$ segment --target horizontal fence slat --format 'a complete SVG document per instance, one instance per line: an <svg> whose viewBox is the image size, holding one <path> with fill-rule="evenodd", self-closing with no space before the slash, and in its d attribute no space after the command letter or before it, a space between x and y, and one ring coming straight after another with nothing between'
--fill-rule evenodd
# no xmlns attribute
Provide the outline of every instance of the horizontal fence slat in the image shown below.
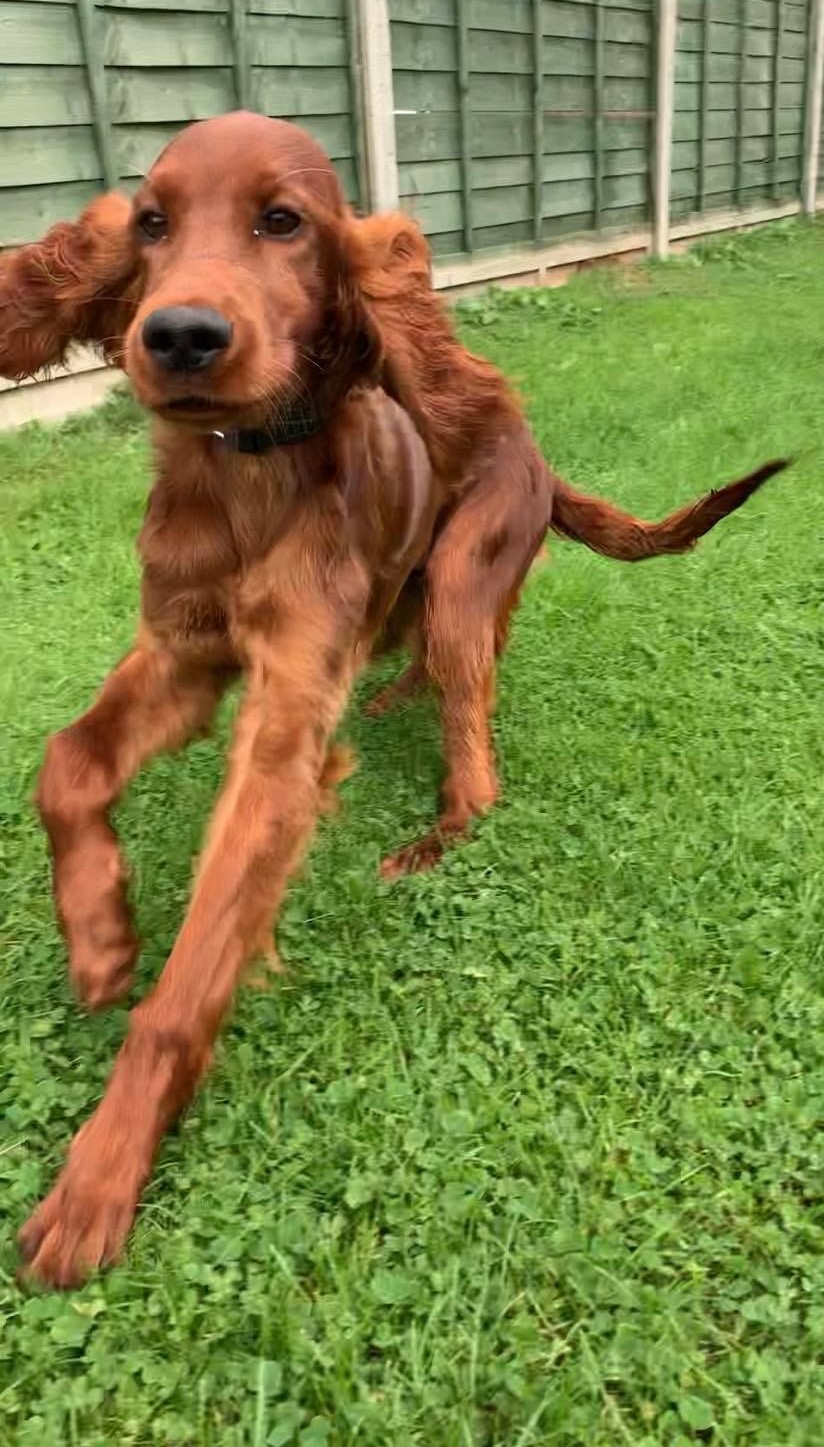
<svg viewBox="0 0 824 1447"><path fill-rule="evenodd" d="M706 196L708 203L714 194L730 192L734 187L737 173L735 162L719 165L708 165L706 169ZM762 184L767 188L771 187L773 175L772 151L765 162L743 163L740 168L742 186L746 189ZM672 179L672 198L692 196L697 198L696 177L692 172L674 171ZM791 188L796 187L800 177L798 157L780 159L776 169L779 181Z"/></svg>
<svg viewBox="0 0 824 1447"><path fill-rule="evenodd" d="M447 73L423 74L402 71L395 74L395 100L397 109L414 114L453 110L455 101L455 77ZM472 106L487 112L531 113L532 90L529 76L486 73L470 75ZM592 87L587 76L545 76L543 87L545 110L592 114ZM605 112L615 111L651 114L653 103L647 79L622 79L607 77L604 84L603 104Z"/></svg>
<svg viewBox="0 0 824 1447"><path fill-rule="evenodd" d="M748 0L746 16L748 27L775 30L775 0ZM716 22L736 26L740 23L743 0L714 0L713 17ZM807 24L807 13L805 4L787 5L786 29L805 32ZM682 19L701 20L703 15L703 0L679 0L679 14Z"/></svg>
<svg viewBox="0 0 824 1447"><path fill-rule="evenodd" d="M234 107L234 78L229 64L223 69L192 69L186 74L185 86L176 70L151 69L145 70L111 69L106 73L110 112L114 123L175 121L180 125L230 110Z"/></svg>
<svg viewBox="0 0 824 1447"><path fill-rule="evenodd" d="M105 61L108 66L152 67L225 66L228 62L231 41L228 15L133 12L110 17L106 32ZM247 45L251 64L286 66L347 66L346 28L341 20L295 21L287 29L273 26L269 17L250 15L247 19Z"/></svg>
<svg viewBox="0 0 824 1447"><path fill-rule="evenodd" d="M3 66L24 65L82 65L84 58L76 10L72 4L29 3L29 0L0 0L0 62Z"/></svg>
<svg viewBox="0 0 824 1447"><path fill-rule="evenodd" d="M772 153L771 137L767 135L761 137L741 137L741 162L768 162ZM707 141L707 162L708 166L735 162L736 136L724 137ZM672 172L692 169L698 164L698 141L683 141L674 143L672 151ZM800 137L798 133L780 138L779 155L787 158L800 156Z"/></svg>
<svg viewBox="0 0 824 1447"><path fill-rule="evenodd" d="M275 17L309 19L345 19L346 9L346 0L248 0L248 9L250 14L261 14Z"/></svg>
<svg viewBox="0 0 824 1447"><path fill-rule="evenodd" d="M252 108L271 115L288 114L298 120L303 115L315 115L348 113L350 104L349 76L346 70L269 67L252 67Z"/></svg>
<svg viewBox="0 0 824 1447"><path fill-rule="evenodd" d="M47 68L22 66L4 70L0 87L0 127L39 126L74 124L85 125L91 122L91 106L83 67L56 66Z"/></svg>
<svg viewBox="0 0 824 1447"><path fill-rule="evenodd" d="M89 126L63 126L10 129L4 132L0 146L0 188L33 185L59 184L64 182L96 180L102 175L93 129ZM0 197L0 213L5 203L5 192Z"/></svg>
<svg viewBox="0 0 824 1447"><path fill-rule="evenodd" d="M216 13L229 14L231 0L104 0L100 7L106 15L124 11L154 11L159 13L178 12L189 14L206 13Z"/></svg>
<svg viewBox="0 0 824 1447"><path fill-rule="evenodd" d="M734 108L737 90L735 84L711 82L708 87L709 110L721 110ZM770 109L772 97L772 84L758 84L745 82L743 86L744 104L746 109ZM675 112L700 109L700 85L681 82L675 85ZM804 106L804 85L788 84L781 88L782 108Z"/></svg>
<svg viewBox="0 0 824 1447"><path fill-rule="evenodd" d="M717 24L710 22L710 48L714 54L737 54L739 49L741 25ZM747 41L747 53L752 56L773 55L775 50L775 32L771 30L759 30L747 25L745 29ZM682 20L678 30L677 43L678 50L700 52L703 48L703 25L696 21ZM782 37L781 54L788 59L805 57L806 52L806 38L805 33L786 31Z"/></svg>
<svg viewBox="0 0 824 1447"><path fill-rule="evenodd" d="M135 12L108 15L105 34L104 61L108 67L124 66L132 68L155 67L166 69L181 67L218 67L230 64L231 40L228 17L224 15Z"/></svg>
<svg viewBox="0 0 824 1447"><path fill-rule="evenodd" d="M263 14L275 17L323 18L340 19L345 16L345 0L247 0L247 10L249 14ZM137 10L196 13L200 12L229 13L232 0L104 0L104 9L109 10Z"/></svg>
<svg viewBox="0 0 824 1447"><path fill-rule="evenodd" d="M575 6L566 0L544 0L542 11L543 34L550 42L554 38L574 38L594 40L595 34L594 6ZM604 37L607 41L622 44L651 44L653 31L651 14L608 8L604 15Z"/></svg>
<svg viewBox="0 0 824 1447"><path fill-rule="evenodd" d="M18 245L40 235L58 221L78 214L99 192L99 185L92 181L79 181L60 184L14 187L4 190L0 207L0 247Z"/></svg>
<svg viewBox="0 0 824 1447"><path fill-rule="evenodd" d="M393 65L396 69L448 71L454 73L457 69L457 33L454 27L443 27L426 24L392 23L390 29L392 48Z"/></svg>

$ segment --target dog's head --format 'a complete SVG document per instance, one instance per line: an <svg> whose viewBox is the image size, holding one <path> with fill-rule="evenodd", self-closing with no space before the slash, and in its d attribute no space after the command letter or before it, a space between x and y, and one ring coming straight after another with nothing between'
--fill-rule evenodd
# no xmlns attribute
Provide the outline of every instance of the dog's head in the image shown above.
<svg viewBox="0 0 824 1447"><path fill-rule="evenodd" d="M130 241L140 276L139 301L125 339L125 366L140 402L159 414L192 427L256 425L282 410L309 405L325 410L357 380L372 375L378 363L378 343L355 286L347 252L348 210L337 178L325 153L308 135L288 123L240 112L199 123L184 130L161 155L134 200L129 224Z"/></svg>

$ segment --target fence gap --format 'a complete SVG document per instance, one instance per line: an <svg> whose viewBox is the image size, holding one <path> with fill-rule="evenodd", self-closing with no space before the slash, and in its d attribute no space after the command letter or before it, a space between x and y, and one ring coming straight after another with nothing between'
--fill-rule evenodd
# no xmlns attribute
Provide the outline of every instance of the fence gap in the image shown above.
<svg viewBox="0 0 824 1447"><path fill-rule="evenodd" d="M92 121L104 185L107 190L115 189L119 182L119 168L115 154L107 94L102 19L94 0L77 0L77 13L86 74L90 97Z"/></svg>

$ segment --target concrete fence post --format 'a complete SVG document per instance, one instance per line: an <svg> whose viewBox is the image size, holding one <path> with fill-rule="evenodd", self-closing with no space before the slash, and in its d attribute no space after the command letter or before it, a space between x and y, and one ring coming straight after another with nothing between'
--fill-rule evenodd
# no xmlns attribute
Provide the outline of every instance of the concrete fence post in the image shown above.
<svg viewBox="0 0 824 1447"><path fill-rule="evenodd" d="M822 115L822 90L824 86L824 0L813 0L809 38L808 91L806 111L806 126L802 199L804 212L810 216L816 213L820 159Z"/></svg>
<svg viewBox="0 0 824 1447"><path fill-rule="evenodd" d="M377 211L397 209L399 196L393 84L392 56L388 0L357 0L363 83L363 122L370 207Z"/></svg>
<svg viewBox="0 0 824 1447"><path fill-rule="evenodd" d="M670 197L674 99L674 79L677 17L677 0L659 0L658 10L654 178L653 215L653 256L665 258L669 251Z"/></svg>

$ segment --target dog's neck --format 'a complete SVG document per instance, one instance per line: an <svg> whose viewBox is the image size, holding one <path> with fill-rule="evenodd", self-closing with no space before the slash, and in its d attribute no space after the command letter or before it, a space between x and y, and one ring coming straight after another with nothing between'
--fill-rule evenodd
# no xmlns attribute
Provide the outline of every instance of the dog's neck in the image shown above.
<svg viewBox="0 0 824 1447"><path fill-rule="evenodd" d="M217 431L213 434L228 451L257 456L265 454L275 448L302 442L317 435L326 421L317 407L309 399L277 410L264 426L256 428L236 429Z"/></svg>

